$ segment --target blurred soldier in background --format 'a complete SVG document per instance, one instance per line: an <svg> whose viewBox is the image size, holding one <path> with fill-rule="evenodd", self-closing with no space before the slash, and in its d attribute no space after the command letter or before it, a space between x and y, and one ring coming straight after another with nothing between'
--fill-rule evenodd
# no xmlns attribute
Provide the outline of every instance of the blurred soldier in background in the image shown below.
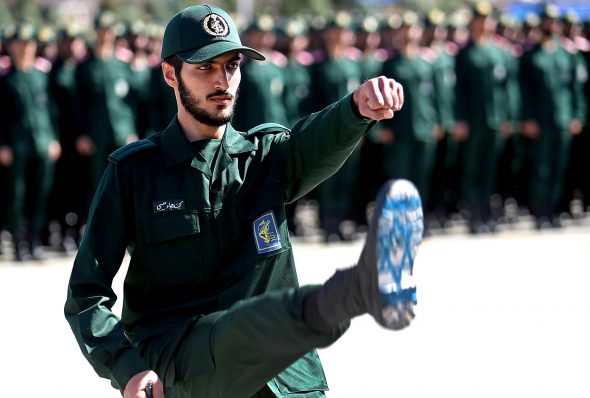
<svg viewBox="0 0 590 398"><path fill-rule="evenodd" d="M5 29L0 29L0 83L11 68L11 61L6 49L6 36L11 33ZM10 163L8 158L9 152L4 150L4 151L0 149L0 187L9 187L9 171L6 165ZM0 211L0 230L4 230L6 227L7 215L6 211ZM5 193L0 195L0 209L6 209L8 205L8 195ZM0 243L0 255L2 250L2 246ZM0 129L0 137L3 135L2 131ZM6 192L6 188L2 191Z"/></svg>
<svg viewBox="0 0 590 398"><path fill-rule="evenodd" d="M113 14L109 12L104 12L96 17L96 42L87 59L78 65L76 77L79 87L79 95L81 108L78 133L80 134L76 142L76 150L88 159L87 177L90 187L88 202L93 194L107 162L107 156L118 147L137 139L137 133L133 108L132 82L130 66L115 57L115 43L117 36L116 31L117 23Z"/></svg>
<svg viewBox="0 0 590 398"><path fill-rule="evenodd" d="M456 98L455 117L456 121L453 132L454 138L462 143L462 156L463 160L461 184L461 195L465 203L469 216L469 226L471 234L495 231L495 223L491 216L490 199L496 191L496 175L499 156L502 152L506 138L511 133L509 119L508 88L508 68L506 53L492 41L496 26L493 6L489 2L481 1L473 6L473 17L469 24L470 40L466 47L461 49L456 58Z"/></svg>
<svg viewBox="0 0 590 398"><path fill-rule="evenodd" d="M573 135L569 157L568 168L564 185L564 192L562 196L561 211L566 212L572 211L574 216L578 216L582 209L578 208L570 209L571 200L587 198L589 185L588 170L590 170L590 133L587 123L583 123L581 134ZM586 119L588 115L588 69L590 57L590 41L582 35L582 25L578 15L574 10L569 10L562 17L563 31L561 38L562 45L572 57L576 70L576 78L583 86L585 90L586 106Z"/></svg>
<svg viewBox="0 0 590 398"><path fill-rule="evenodd" d="M357 194L359 197L355 204L356 210L354 214L360 229L366 227L366 210L370 203L376 195L379 188L384 181L384 177L379 171L381 167L382 157L381 147L378 141L377 132L380 125L375 125L363 141L360 149L359 174L363 178L359 178ZM385 47L381 32L382 25L380 20L375 16L367 15L359 18L355 23L355 45L360 51L358 56L361 70L361 82L382 74L383 64L391 55Z"/></svg>
<svg viewBox="0 0 590 398"><path fill-rule="evenodd" d="M388 53L385 49L381 47L382 43L380 31L380 22L378 18L372 15L368 15L355 22L355 47L360 50L361 80L364 81L379 76L384 62L388 59Z"/></svg>
<svg viewBox="0 0 590 398"><path fill-rule="evenodd" d="M557 227L561 225L561 221L556 212L563 194L564 180L572 136L581 133L587 110L586 101L583 94L584 78L587 78L587 71L576 64L575 59L560 43L559 34L559 10L555 5L549 4L544 8L540 27L542 35L540 42L523 54L520 70L522 101L522 134L530 140L528 150L531 163L530 203L538 228Z"/></svg>
<svg viewBox="0 0 590 398"><path fill-rule="evenodd" d="M277 49L286 56L286 63L282 69L284 77L283 101L287 118L287 124L290 128L301 118L309 113L311 106L310 90L311 80L309 69L314 60L312 54L307 50L309 43L307 24L302 18L290 18L285 20L278 26Z"/></svg>
<svg viewBox="0 0 590 398"><path fill-rule="evenodd" d="M282 68L287 65L287 58L282 54L274 49L276 38L274 22L270 15L263 14L256 17L242 35L244 45L257 49L267 58L263 62L254 62L249 59L244 59L241 66L242 79L240 88L240 92L248 93L245 97L238 96L235 112L232 123L238 130L246 131L258 125L271 121L278 124L287 125L288 121L283 101L283 96L285 85Z"/></svg>
<svg viewBox="0 0 590 398"><path fill-rule="evenodd" d="M428 197L436 153L436 144L444 136L440 122L434 74L434 64L437 54L430 49L421 47L423 27L418 15L412 11L407 11L403 14L398 39L397 55L386 62L383 67L382 74L390 78L394 76L405 88L405 107L393 119L381 122L382 127L380 135L384 150L381 167L385 179L404 178L414 182L424 203L428 203Z"/></svg>
<svg viewBox="0 0 590 398"><path fill-rule="evenodd" d="M61 228L61 249L68 251L75 250L80 237L79 233L81 218L85 211L86 198L83 193L89 190L83 171L83 159L76 150L75 145L76 140L80 133L77 121L81 111L76 79L76 69L78 65L87 55L87 47L83 30L75 24L70 24L63 27L59 33L58 44L58 55L50 75L51 92L57 109L57 129L59 133L62 150L62 155L56 165L56 172L54 186L49 200L50 210L49 219L58 221Z"/></svg>
<svg viewBox="0 0 590 398"><path fill-rule="evenodd" d="M354 33L351 29L352 25L352 18L349 13L339 12L327 21L325 28L321 32L321 50L316 53L316 61L312 67L312 97L314 101L313 110L318 110L336 101L359 85L362 77L362 70L357 56L359 51L351 48L354 43ZM357 147L338 172L319 186L316 191L319 205L320 220L325 232L325 240L329 242L349 238L341 229L342 223L355 217L355 206L358 202L358 191L360 151Z"/></svg>
<svg viewBox="0 0 590 398"><path fill-rule="evenodd" d="M131 59L128 61L131 69L131 79L130 83L132 88L130 95L135 118L136 131L139 139L146 138L150 129L149 106L151 67L149 53L149 38L147 34L147 26L143 21L138 20L127 23L126 30L126 39L128 47L131 53Z"/></svg>
<svg viewBox="0 0 590 398"><path fill-rule="evenodd" d="M18 25L8 43L9 52L14 66L9 73L2 78L0 105L0 161L5 167L9 167L9 196L7 226L12 236L15 249L15 260L20 261L31 259L41 260L46 256L40 244L40 234L46 223L46 201L53 182L54 164L62 152L54 126L52 103L49 94L49 83L48 74L35 68L37 45L34 26L24 23Z"/></svg>
<svg viewBox="0 0 590 398"><path fill-rule="evenodd" d="M149 111L147 116L150 120L150 129L147 134L148 135L161 131L166 128L176 113L176 103L173 90L167 85L162 75L161 66L162 61L160 57L164 29L161 25L151 24L149 30L149 42L148 47L150 51L149 62L150 66L149 97Z"/></svg>
<svg viewBox="0 0 590 398"><path fill-rule="evenodd" d="M434 59L432 63L434 71L433 79L436 95L436 103L438 122L443 132L441 138L437 144L434 170L431 176L431 184L430 203L426 204L428 212L435 216L430 218L427 222L427 227L440 226L444 227L447 223L447 216L456 209L459 187L459 157L459 146L456 141L452 139L451 134L454 123L454 93L456 80L455 71L455 57L459 49L458 45L450 40L447 18L443 12L435 8L426 14L424 31L422 35L422 44L425 48L434 53Z"/></svg>
<svg viewBox="0 0 590 398"><path fill-rule="evenodd" d="M311 79L309 70L314 60L312 54L307 50L309 45L308 28L303 18L296 17L283 19L278 27L277 41L275 46L286 58L286 62L282 69L284 84L282 99L287 120L287 126L292 127L300 119L310 113L311 105L310 89ZM308 232L302 226L295 221L297 201L285 206L289 231L294 235L304 235Z"/></svg>

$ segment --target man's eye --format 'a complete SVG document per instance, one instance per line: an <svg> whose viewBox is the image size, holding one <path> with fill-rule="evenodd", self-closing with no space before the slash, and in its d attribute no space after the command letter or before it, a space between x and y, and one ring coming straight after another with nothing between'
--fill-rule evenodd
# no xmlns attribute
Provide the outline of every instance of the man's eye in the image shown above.
<svg viewBox="0 0 590 398"><path fill-rule="evenodd" d="M203 65L198 65L197 68L199 70L209 70L211 67L211 65L207 64L201 64Z"/></svg>
<svg viewBox="0 0 590 398"><path fill-rule="evenodd" d="M231 62L233 63L229 63L227 67L229 68L227 69L238 69L239 65L239 63L237 62Z"/></svg>

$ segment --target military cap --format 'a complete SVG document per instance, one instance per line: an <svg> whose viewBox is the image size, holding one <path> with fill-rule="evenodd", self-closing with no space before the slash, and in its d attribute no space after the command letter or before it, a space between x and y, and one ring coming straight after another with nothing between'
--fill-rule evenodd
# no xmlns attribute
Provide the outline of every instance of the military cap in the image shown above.
<svg viewBox="0 0 590 398"><path fill-rule="evenodd" d="M74 23L66 23L61 26L59 30L59 37L66 39L85 38L85 32L81 25Z"/></svg>
<svg viewBox="0 0 590 398"><path fill-rule="evenodd" d="M37 39L40 43L44 44L51 43L56 41L58 36L57 32L53 27L49 26L43 26L38 30L37 35Z"/></svg>
<svg viewBox="0 0 590 398"><path fill-rule="evenodd" d="M96 16L95 21L95 28L111 29L116 28L116 27L118 23L115 16L112 12L108 11L102 11Z"/></svg>
<svg viewBox="0 0 590 398"><path fill-rule="evenodd" d="M444 12L439 9L436 8L431 10L426 14L425 21L426 26L431 26L435 27L444 26L446 22L446 17Z"/></svg>
<svg viewBox="0 0 590 398"><path fill-rule="evenodd" d="M495 12L495 9L492 3L488 1L484 0L480 1L475 2L477 3L472 4L471 10L474 18L479 17L486 17L493 16Z"/></svg>
<svg viewBox="0 0 590 398"><path fill-rule="evenodd" d="M8 29L7 35L7 39L15 41L36 41L36 34L37 32L35 26L31 24L26 22L15 24L12 28Z"/></svg>
<svg viewBox="0 0 590 398"><path fill-rule="evenodd" d="M569 9L563 16L564 23L565 22L573 25L578 24L581 22L578 14L575 10Z"/></svg>
<svg viewBox="0 0 590 398"><path fill-rule="evenodd" d="M147 24L146 30L147 34L150 38L157 39L162 39L164 34L164 26L161 25L157 23L151 23Z"/></svg>
<svg viewBox="0 0 590 398"><path fill-rule="evenodd" d="M463 8L456 11L450 15L449 20L449 26L456 29L459 28L463 28L467 26L472 13L466 8Z"/></svg>
<svg viewBox="0 0 590 398"><path fill-rule="evenodd" d="M544 19L557 19L559 18L561 13L560 12L559 8L556 4L550 3L546 4L545 4L542 10L541 14L541 18Z"/></svg>
<svg viewBox="0 0 590 398"><path fill-rule="evenodd" d="M248 57L257 60L265 60L264 56L256 50L242 45L237 27L231 17L222 9L216 6L196 5L184 9L174 16L168 23L164 33L161 57L165 59L173 55L177 56L186 63L196 64L213 59L227 52L238 51Z"/></svg>
<svg viewBox="0 0 590 398"><path fill-rule="evenodd" d="M381 26L382 30L394 30L399 29L402 25L402 19L400 15L396 13L395 13L388 16L382 21L382 25Z"/></svg>
<svg viewBox="0 0 590 398"><path fill-rule="evenodd" d="M520 22L514 17L511 15L507 13L502 13L500 16L498 21L499 25L504 27L511 28L517 28L520 26Z"/></svg>
<svg viewBox="0 0 590 398"><path fill-rule="evenodd" d="M306 34L308 29L307 24L304 19L295 17L297 18L287 18L283 20L278 24L277 29L280 34L286 37L293 38L302 35Z"/></svg>
<svg viewBox="0 0 590 398"><path fill-rule="evenodd" d="M130 21L128 22L126 28L126 33L129 34L136 36L146 35L148 27L147 27L146 23L141 20L137 19L138 20Z"/></svg>
<svg viewBox="0 0 590 398"><path fill-rule="evenodd" d="M406 10L408 11L403 12L401 19L401 26L406 27L412 26L419 25L421 24L421 20L419 14L411 10Z"/></svg>
<svg viewBox="0 0 590 398"><path fill-rule="evenodd" d="M249 31L262 32L272 32L275 28L275 23L271 15L266 14L262 14L256 16L247 27L246 31L251 32Z"/></svg>
<svg viewBox="0 0 590 398"><path fill-rule="evenodd" d="M310 29L316 32L317 32L321 31L326 28L328 21L328 17L322 14L318 14L311 17L309 23Z"/></svg>
<svg viewBox="0 0 590 398"><path fill-rule="evenodd" d="M525 14L524 19L524 26L530 28L534 28L540 25L540 18L538 14L534 12L530 11Z"/></svg>
<svg viewBox="0 0 590 398"><path fill-rule="evenodd" d="M353 23L353 19L351 14L345 11L340 11L327 19L326 28L343 28L345 29L352 28Z"/></svg>
<svg viewBox="0 0 590 398"><path fill-rule="evenodd" d="M381 23L377 17L372 15L367 15L359 19L355 25L355 30L361 32L370 33L374 33L378 31Z"/></svg>

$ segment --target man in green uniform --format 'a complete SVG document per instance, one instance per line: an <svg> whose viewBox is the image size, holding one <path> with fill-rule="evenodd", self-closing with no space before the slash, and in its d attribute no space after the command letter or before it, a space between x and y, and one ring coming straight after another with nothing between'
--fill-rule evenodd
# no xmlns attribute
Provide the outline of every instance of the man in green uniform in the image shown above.
<svg viewBox="0 0 590 398"><path fill-rule="evenodd" d="M495 224L491 217L490 198L496 191L496 179L499 156L502 152L506 138L510 133L508 98L509 92L508 69L506 53L492 41L496 23L493 6L488 1L480 1L473 8L474 15L469 25L470 39L468 45L459 52L456 58L456 69L455 124L453 132L454 138L462 143L462 158L461 197L466 203L469 214L470 233L489 232L495 230Z"/></svg>
<svg viewBox="0 0 590 398"><path fill-rule="evenodd" d="M284 203L297 199L337 170L374 121L392 117L403 103L402 85L383 77L370 80L331 106L300 121L291 132L276 124L264 124L245 133L234 130L230 122L240 78L240 55L262 60L262 54L242 45L234 23L225 11L213 6L200 5L187 8L172 18L166 29L162 52L164 77L175 93L179 111L166 130L113 152L96 194L85 233L70 279L65 313L82 351L100 376L106 377L129 398L145 397L143 390L150 381L156 398L193 397L323 397L327 386L315 347L325 347L340 337L354 316L369 312L383 327L396 330L407 326L413 317L415 290L411 270L422 228L421 201L414 187L405 180L386 185L378 197L374 219L358 266L336 272L324 285L299 288L285 218ZM125 282L122 320L110 312L116 298L111 285L127 249L132 254Z"/></svg>
<svg viewBox="0 0 590 398"><path fill-rule="evenodd" d="M436 162L431 180L430 204L436 218L432 220L433 226L445 226L448 222L448 216L456 210L458 195L458 164L459 144L452 139L451 134L454 122L454 97L456 77L455 72L455 58L459 48L449 37L449 19L440 9L433 9L426 15L424 32L422 36L422 41L426 52L434 54L433 66L434 70L434 84L436 95L436 104L439 123L444 133L436 148Z"/></svg>
<svg viewBox="0 0 590 398"><path fill-rule="evenodd" d="M0 106L0 151L3 164L10 167L10 183L7 227L13 236L15 247L15 259L21 261L29 258L44 259L44 253L40 243L40 234L45 225L46 202L53 180L54 165L61 153L61 148L56 134L47 74L35 68L35 59L37 46L34 27L29 24L19 24L10 40L9 49L13 62L13 69L2 80L2 95ZM29 204L28 218L25 215L25 203ZM26 236L21 235L26 229ZM25 237L26 243L21 243Z"/></svg>
<svg viewBox="0 0 590 398"><path fill-rule="evenodd" d="M132 83L130 66L115 57L116 23L114 15L109 12L104 12L97 17L95 25L96 31L96 42L88 58L79 64L76 73L81 111L79 119L79 136L76 142L76 148L80 154L88 158L88 178L92 194L106 165L108 154L118 147L135 140L137 136L133 106Z"/></svg>
<svg viewBox="0 0 590 398"><path fill-rule="evenodd" d="M87 53L87 49L84 33L80 27L72 24L63 28L58 39L59 55L50 74L50 82L52 95L57 109L57 129L59 133L62 150L62 155L56 165L55 179L49 201L50 206L53 210L52 219L59 220L62 230L62 250L75 250L79 241L79 230L81 226L81 217L86 213L87 209L83 207L86 203L87 181L84 177L83 168L83 159L75 149L75 142L79 134L79 127L77 120L80 114L80 104L76 80L76 67L83 60Z"/></svg>
<svg viewBox="0 0 590 398"><path fill-rule="evenodd" d="M431 182L431 176L435 162L436 144L442 137L443 131L439 122L440 118L438 113L434 63L436 56L435 52L425 52L420 45L423 29L423 25L414 11L405 11L397 40L399 44L397 55L383 64L382 75L390 77L396 76L406 89L405 108L393 119L382 122L383 129L379 135L384 136L382 173L387 179L396 178L408 179L416 184L423 200L427 203Z"/></svg>
<svg viewBox="0 0 590 398"><path fill-rule="evenodd" d="M352 47L354 43L354 33L352 29L352 18L350 14L345 12L339 12L327 21L326 25L321 34L323 49L316 54L316 60L311 69L311 94L313 102L312 110L316 111L336 101L359 85L362 77L362 73L358 51ZM321 221L327 242L336 241L347 237L343 235L341 226L344 221L356 218L355 209L360 197L357 189L359 180L360 149L356 148L339 171L317 189L317 196Z"/></svg>
<svg viewBox="0 0 590 398"><path fill-rule="evenodd" d="M583 85L587 76L587 70L578 70L575 58L562 47L557 34L559 11L555 5L548 5L544 10L541 23L542 39L538 44L523 54L520 69L522 100L522 134L529 139L528 155L531 161L530 204L536 219L538 228L543 228L560 225L560 221L555 213L562 196L572 136L581 133L587 110L583 90Z"/></svg>

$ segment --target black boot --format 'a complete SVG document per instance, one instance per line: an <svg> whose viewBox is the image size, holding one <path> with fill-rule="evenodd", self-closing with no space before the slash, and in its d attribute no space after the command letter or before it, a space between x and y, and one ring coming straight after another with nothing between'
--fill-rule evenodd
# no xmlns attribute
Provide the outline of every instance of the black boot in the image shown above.
<svg viewBox="0 0 590 398"><path fill-rule="evenodd" d="M377 197L365 244L356 267L336 272L317 292L317 304L319 312L327 324L334 325L341 323L361 314L368 313L381 325L387 329L398 330L408 326L414 316L413 307L416 303L416 290L412 275L413 261L423 236L423 214L419 194L413 184L404 180L395 180L384 184Z"/></svg>

